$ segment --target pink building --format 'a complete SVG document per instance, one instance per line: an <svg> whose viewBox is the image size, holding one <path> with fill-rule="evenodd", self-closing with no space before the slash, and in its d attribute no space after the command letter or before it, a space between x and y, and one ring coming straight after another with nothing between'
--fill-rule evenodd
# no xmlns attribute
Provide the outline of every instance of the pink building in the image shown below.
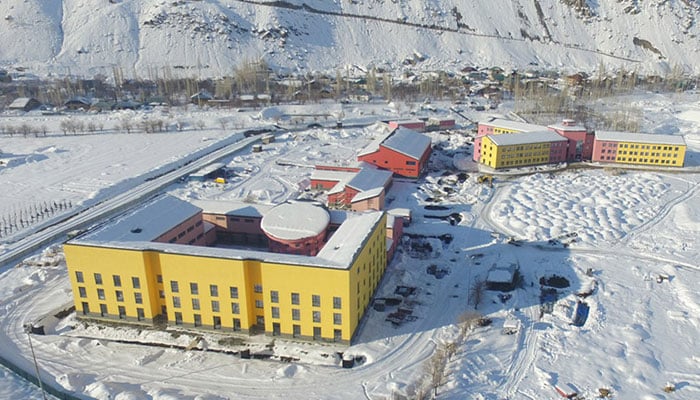
<svg viewBox="0 0 700 400"><path fill-rule="evenodd" d="M585 127L576 124L574 120L568 119L564 119L562 123L548 126L548 128L567 138L568 144L567 161L580 161L591 160L592 158L595 136L593 132L588 132Z"/></svg>
<svg viewBox="0 0 700 400"><path fill-rule="evenodd" d="M306 202L298 202L294 203L284 203L276 206L264 215L261 222L261 228L268 238L270 251L279 253L315 256L323 247L330 221L330 216L327 210L317 204Z"/></svg>
<svg viewBox="0 0 700 400"><path fill-rule="evenodd" d="M313 172L311 178L311 186L316 189L322 189L327 190L328 200L327 204L331 207L340 207L350 208L354 211L375 210L383 210L386 192L392 184L392 172L378 169L366 163L361 169L357 168L355 172L350 172L345 169L335 170L324 167Z"/></svg>
<svg viewBox="0 0 700 400"><path fill-rule="evenodd" d="M388 121L388 125L392 131L401 127L409 129L420 132L424 131L426 127L425 121L419 120L396 120L394 121Z"/></svg>

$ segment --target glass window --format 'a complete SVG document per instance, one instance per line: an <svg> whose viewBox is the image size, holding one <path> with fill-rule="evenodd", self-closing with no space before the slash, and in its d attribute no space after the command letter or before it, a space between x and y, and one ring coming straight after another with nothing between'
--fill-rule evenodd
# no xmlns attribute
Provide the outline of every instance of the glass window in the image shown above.
<svg viewBox="0 0 700 400"><path fill-rule="evenodd" d="M162 275L158 274L157 277L157 283L163 283L163 279Z"/></svg>
<svg viewBox="0 0 700 400"><path fill-rule="evenodd" d="M312 306L316 307L320 307L320 301L321 303L320 296L321 295L312 295Z"/></svg>
<svg viewBox="0 0 700 400"><path fill-rule="evenodd" d="M103 283L101 274L99 273L94 273L94 276L95 284L101 285Z"/></svg>
<svg viewBox="0 0 700 400"><path fill-rule="evenodd" d="M126 315L125 307L123 306L118 306L118 311L119 319L125 319Z"/></svg>
<svg viewBox="0 0 700 400"><path fill-rule="evenodd" d="M180 292L179 291L179 285L177 281L170 281L171 291L171 292L176 293Z"/></svg>
<svg viewBox="0 0 700 400"><path fill-rule="evenodd" d="M293 327L293 336L296 337L300 336L301 334L301 326L296 324L294 324Z"/></svg>
<svg viewBox="0 0 700 400"><path fill-rule="evenodd" d="M79 295L81 298L85 298L87 297L86 288L84 287L78 287Z"/></svg>
<svg viewBox="0 0 700 400"><path fill-rule="evenodd" d="M176 308L181 308L181 302L180 297L176 296L173 296L172 301L173 299L173 307Z"/></svg>
<svg viewBox="0 0 700 400"><path fill-rule="evenodd" d="M296 321L300 320L300 310L298 309L292 309L292 319Z"/></svg>
<svg viewBox="0 0 700 400"><path fill-rule="evenodd" d="M210 287L210 295L213 297L218 297L218 286L214 284L211 284Z"/></svg>
<svg viewBox="0 0 700 400"><path fill-rule="evenodd" d="M201 315L199 314L194 314L194 326L197 327L202 325L201 319Z"/></svg>
<svg viewBox="0 0 700 400"><path fill-rule="evenodd" d="M165 291L163 290L159 290L159 298L163 299L164 297L165 299Z"/></svg>
<svg viewBox="0 0 700 400"><path fill-rule="evenodd" d="M255 284L254 287L254 292L257 293L262 293L263 289L261 284Z"/></svg>
<svg viewBox="0 0 700 400"><path fill-rule="evenodd" d="M178 325L182 325L183 320L182 319L182 313L180 312L176 312L174 313L175 319L175 324Z"/></svg>
<svg viewBox="0 0 700 400"><path fill-rule="evenodd" d="M145 315L144 310L143 308L137 308L137 319L140 321L144 319L145 319Z"/></svg>
<svg viewBox="0 0 700 400"><path fill-rule="evenodd" d="M115 287L121 287L121 277L118 275L113 275L113 282Z"/></svg>
<svg viewBox="0 0 700 400"><path fill-rule="evenodd" d="M240 308L239 303L234 303L236 302L232 303L231 302L232 312L234 314L239 314L240 312Z"/></svg>
<svg viewBox="0 0 700 400"><path fill-rule="evenodd" d="M272 306L271 311L272 318L280 318L280 314L279 307L273 307Z"/></svg>
<svg viewBox="0 0 700 400"><path fill-rule="evenodd" d="M333 323L336 325L341 325L342 323L342 314L340 313L334 313L333 316Z"/></svg>
<svg viewBox="0 0 700 400"><path fill-rule="evenodd" d="M342 298L340 297L333 297L333 308L336 309L341 309L342 307Z"/></svg>
<svg viewBox="0 0 700 400"><path fill-rule="evenodd" d="M258 299L259 300L255 300L255 307L258 308L263 308L263 301Z"/></svg>
<svg viewBox="0 0 700 400"><path fill-rule="evenodd" d="M191 282L190 285L190 291L192 295L198 295L198 284L194 282Z"/></svg>
<svg viewBox="0 0 700 400"><path fill-rule="evenodd" d="M195 310L199 310L200 308L200 306L199 299L193 298L192 301L192 309Z"/></svg>
<svg viewBox="0 0 700 400"><path fill-rule="evenodd" d="M124 300L123 292L121 290L117 290L116 292L115 290L115 296L118 302L123 302Z"/></svg>
<svg viewBox="0 0 700 400"><path fill-rule="evenodd" d="M136 293L134 293L135 301L136 304L142 304L143 300L142 299L142 294L138 292Z"/></svg>
<svg viewBox="0 0 700 400"><path fill-rule="evenodd" d="M231 286L233 287L230 287L230 296L232 299L236 299L239 297L238 290L238 289L239 288Z"/></svg>
<svg viewBox="0 0 700 400"><path fill-rule="evenodd" d="M241 330L241 326L240 319L238 318L233 318L233 330L235 331L239 331Z"/></svg>
<svg viewBox="0 0 700 400"><path fill-rule="evenodd" d="M105 299L105 294L104 289L100 288L98 288L97 291L97 295L98 299L103 300Z"/></svg>
<svg viewBox="0 0 700 400"><path fill-rule="evenodd" d="M219 301L213 300L211 302L212 311L215 312L219 312L220 310L220 306Z"/></svg>
<svg viewBox="0 0 700 400"><path fill-rule="evenodd" d="M295 305L299 305L300 304L299 293L291 293L291 303Z"/></svg>
<svg viewBox="0 0 700 400"><path fill-rule="evenodd" d="M108 314L107 304L100 304L100 312L101 316L104 316Z"/></svg>
<svg viewBox="0 0 700 400"><path fill-rule="evenodd" d="M279 303L279 292L277 291L271 291L270 293L271 303Z"/></svg>
<svg viewBox="0 0 700 400"><path fill-rule="evenodd" d="M213 325L214 329L220 329L221 327L221 317L217 316L214 316L213 319Z"/></svg>
<svg viewBox="0 0 700 400"><path fill-rule="evenodd" d="M76 280L79 283L84 283L84 279L83 274L81 271L77 271L75 272Z"/></svg>
<svg viewBox="0 0 700 400"><path fill-rule="evenodd" d="M140 283L140 279L137 277L132 277L132 285L134 289L139 289L141 288Z"/></svg>
<svg viewBox="0 0 700 400"><path fill-rule="evenodd" d="M312 313L313 318L313 322L321 322L321 312L319 311L313 311L313 315Z"/></svg>

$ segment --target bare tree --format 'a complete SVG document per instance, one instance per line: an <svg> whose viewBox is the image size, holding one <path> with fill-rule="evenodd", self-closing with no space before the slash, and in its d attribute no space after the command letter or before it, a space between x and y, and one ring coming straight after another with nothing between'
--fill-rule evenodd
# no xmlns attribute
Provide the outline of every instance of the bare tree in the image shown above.
<svg viewBox="0 0 700 400"><path fill-rule="evenodd" d="M485 286L485 282L482 280L477 278L473 283L470 289L469 297L471 301L474 305L474 309L477 309L483 298L486 287Z"/></svg>

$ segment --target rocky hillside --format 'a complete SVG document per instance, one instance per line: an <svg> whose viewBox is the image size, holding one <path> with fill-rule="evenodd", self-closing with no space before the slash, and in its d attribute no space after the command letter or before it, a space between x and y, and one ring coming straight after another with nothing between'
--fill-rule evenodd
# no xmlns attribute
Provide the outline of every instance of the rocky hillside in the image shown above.
<svg viewBox="0 0 700 400"><path fill-rule="evenodd" d="M479 1L441 0L112 0L0 0L0 37L5 39L0 47L0 68L44 76L48 74L111 75L116 67L127 77L184 76L216 77L230 74L241 62L264 59L273 67L295 71L347 71L349 66L376 66L398 71L402 68L456 70L468 65L525 68L532 67L592 71L602 67L611 70L622 68L647 73L666 73L674 68L696 73L700 72L699 26L700 4L697 0L504 0Z"/></svg>

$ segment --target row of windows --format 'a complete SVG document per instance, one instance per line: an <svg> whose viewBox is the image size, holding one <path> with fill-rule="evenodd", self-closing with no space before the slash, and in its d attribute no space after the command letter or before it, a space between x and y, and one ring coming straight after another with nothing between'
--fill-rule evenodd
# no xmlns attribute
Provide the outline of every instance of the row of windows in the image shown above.
<svg viewBox="0 0 700 400"><path fill-rule="evenodd" d="M628 151L620 150L617 154L624 155L633 155L657 157L669 158L670 157L676 157L679 155L676 153L666 153L646 152ZM608 153L611 153L611 150L608 150Z"/></svg>
<svg viewBox="0 0 700 400"><path fill-rule="evenodd" d="M177 236L173 236L169 241L169 243L174 243L179 239L183 238L186 234L193 231L195 227L198 227L202 225L202 221L198 220L194 225L191 225L184 230L178 233ZM204 235L200 233L197 237L197 239L201 239ZM196 239L192 239L189 243L190 244L194 243Z"/></svg>
<svg viewBox="0 0 700 400"><path fill-rule="evenodd" d="M106 300L105 290L101 288L96 288L97 295L98 300ZM134 300L136 304L143 304L143 300L142 293L138 292L134 292ZM87 289L83 286L78 287L79 297L82 298L86 298L88 297L87 293ZM124 302L124 293L120 290L116 290L115 295L116 301L120 302Z"/></svg>
<svg viewBox="0 0 700 400"><path fill-rule="evenodd" d="M114 287L122 287L122 281L120 275L113 275L112 278ZM140 277L131 277L132 287L135 289L141 289L140 281ZM94 273L93 275L94 281L96 285L103 285L103 280L101 273ZM82 271L75 271L76 281L79 283L85 283L84 275ZM160 275L158 276L162 279Z"/></svg>
<svg viewBox="0 0 700 400"><path fill-rule="evenodd" d="M190 294L195 295L200 295L199 284L195 282L189 282ZM209 284L209 293L211 297L219 297L219 290L218 285L214 284ZM178 281L170 280L170 288L172 293L180 293L179 283ZM229 287L230 293L230 298L237 299L239 296L238 288L234 286Z"/></svg>
<svg viewBox="0 0 700 400"><path fill-rule="evenodd" d="M533 159L527 158L529 159L523 159L503 162L504 167L505 166L516 165L528 165L532 164L545 163L549 161L549 158L531 158Z"/></svg>
<svg viewBox="0 0 700 400"><path fill-rule="evenodd" d="M667 146L657 145L651 145L629 144L623 143L619 145L620 148L641 149L661 150L670 151L679 151L679 146L671 146L665 145ZM613 143L603 142L601 147L618 147L618 144L619 143Z"/></svg>
<svg viewBox="0 0 700 400"><path fill-rule="evenodd" d="M100 311L100 315L104 317L108 316L109 312L107 304L99 304ZM126 308L123 306L118 306L118 315L119 319L126 319ZM137 319L140 321L145 319L145 313L143 308L136 308L137 315ZM90 312L89 304L86 302L82 302L81 307L82 305L82 313L85 315L89 314Z"/></svg>
<svg viewBox="0 0 700 400"><path fill-rule="evenodd" d="M667 160L639 158L634 158L618 157L616 161L625 162L634 162L645 163L662 164L677 165L676 160ZM608 157L607 160L615 161L615 157Z"/></svg>

